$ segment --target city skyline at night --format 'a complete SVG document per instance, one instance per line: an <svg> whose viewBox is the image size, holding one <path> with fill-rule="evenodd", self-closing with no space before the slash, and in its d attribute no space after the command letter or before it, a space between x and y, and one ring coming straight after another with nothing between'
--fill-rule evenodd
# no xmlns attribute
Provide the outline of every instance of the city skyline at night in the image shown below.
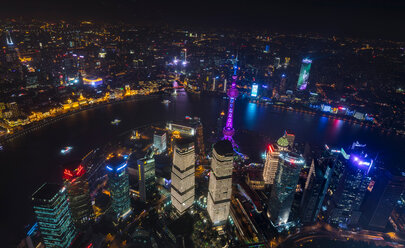
<svg viewBox="0 0 405 248"><path fill-rule="evenodd" d="M0 158L4 176L1 194L5 209L1 213L0 247L32 248L37 247L85 248L126 247L208 248L235 247L291 248L298 247L405 247L405 44L402 29L404 4L393 1L284 1L255 2L235 1L194 3L182 1L167 2L138 0L62 2L17 0L5 4L0 12Z"/></svg>

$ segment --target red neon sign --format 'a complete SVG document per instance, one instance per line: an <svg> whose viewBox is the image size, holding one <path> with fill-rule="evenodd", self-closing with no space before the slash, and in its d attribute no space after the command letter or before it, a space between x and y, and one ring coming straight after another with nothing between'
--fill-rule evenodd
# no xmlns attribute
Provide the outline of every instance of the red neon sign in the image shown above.
<svg viewBox="0 0 405 248"><path fill-rule="evenodd" d="M269 145L269 150L272 154L274 151L274 150L272 146L273 145Z"/></svg>
<svg viewBox="0 0 405 248"><path fill-rule="evenodd" d="M70 170L66 169L64 171L64 177L65 179L69 179L73 177L73 175Z"/></svg>

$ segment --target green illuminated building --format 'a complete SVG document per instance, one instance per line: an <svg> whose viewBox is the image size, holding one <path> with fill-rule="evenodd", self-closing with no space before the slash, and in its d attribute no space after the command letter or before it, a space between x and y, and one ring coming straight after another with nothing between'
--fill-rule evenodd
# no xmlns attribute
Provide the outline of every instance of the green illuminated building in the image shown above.
<svg viewBox="0 0 405 248"><path fill-rule="evenodd" d="M307 58L305 59L303 59L302 62L300 73L298 80L297 87L298 90L305 90L308 84L309 73L310 71L312 60L311 60Z"/></svg>
<svg viewBox="0 0 405 248"><path fill-rule="evenodd" d="M53 184L43 184L32 196L33 206L40 232L46 248L50 247L55 248L62 248L69 247L76 235L76 232L71 215L69 210L67 197L65 187L61 188L59 185Z"/></svg>

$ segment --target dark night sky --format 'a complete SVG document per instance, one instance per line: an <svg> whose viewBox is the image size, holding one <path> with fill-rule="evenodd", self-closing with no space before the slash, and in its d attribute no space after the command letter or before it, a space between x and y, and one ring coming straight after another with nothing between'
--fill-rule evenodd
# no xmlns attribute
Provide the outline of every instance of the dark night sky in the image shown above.
<svg viewBox="0 0 405 248"><path fill-rule="evenodd" d="M404 40L405 36L404 28L405 20L405 1L399 0L280 0L255 1L203 0L182 0L178 1L172 0L99 0L7 0L1 7L0 14L4 17L42 17L47 19L52 18L80 18L110 20L121 20L134 22L155 23L189 24L193 25L241 27L247 28L256 27L268 28L272 31L296 31L305 32L310 31L343 35L377 38L392 38L398 40Z"/></svg>

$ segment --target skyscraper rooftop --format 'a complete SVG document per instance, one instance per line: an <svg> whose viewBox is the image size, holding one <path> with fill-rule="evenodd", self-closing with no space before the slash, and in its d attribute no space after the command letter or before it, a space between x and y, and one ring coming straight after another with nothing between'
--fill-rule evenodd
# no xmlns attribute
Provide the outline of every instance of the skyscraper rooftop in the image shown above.
<svg viewBox="0 0 405 248"><path fill-rule="evenodd" d="M61 186L57 184L51 184L45 183L35 192L32 195L33 200L50 200L61 190Z"/></svg>
<svg viewBox="0 0 405 248"><path fill-rule="evenodd" d="M232 143L228 140L224 140L217 142L214 146L215 151L220 155L225 156L232 156L234 152L233 148L232 147Z"/></svg>

